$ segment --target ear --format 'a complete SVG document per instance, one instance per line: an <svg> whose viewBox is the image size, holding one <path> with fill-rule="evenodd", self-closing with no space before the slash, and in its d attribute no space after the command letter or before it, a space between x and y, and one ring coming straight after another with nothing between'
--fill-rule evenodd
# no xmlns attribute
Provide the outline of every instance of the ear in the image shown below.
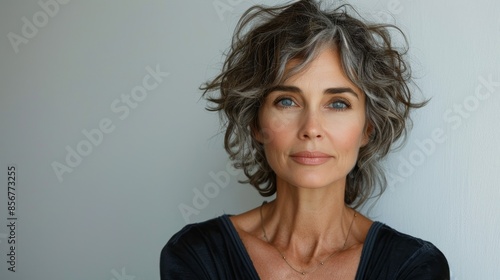
<svg viewBox="0 0 500 280"><path fill-rule="evenodd" d="M362 143L361 147L362 147L366 146L369 142L374 129L372 124L370 123L372 122L367 121L364 129Z"/></svg>

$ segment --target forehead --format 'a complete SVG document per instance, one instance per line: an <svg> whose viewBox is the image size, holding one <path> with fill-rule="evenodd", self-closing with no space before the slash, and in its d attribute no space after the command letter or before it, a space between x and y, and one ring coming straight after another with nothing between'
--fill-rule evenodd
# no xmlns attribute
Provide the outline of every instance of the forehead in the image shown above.
<svg viewBox="0 0 500 280"><path fill-rule="evenodd" d="M304 86L304 85L320 87L351 87L358 95L363 95L362 91L356 84L351 81L345 72L342 65L340 53L337 48L329 47L322 47L310 61L304 61L304 59L296 58L290 60L286 65L284 79L281 84L285 85Z"/></svg>

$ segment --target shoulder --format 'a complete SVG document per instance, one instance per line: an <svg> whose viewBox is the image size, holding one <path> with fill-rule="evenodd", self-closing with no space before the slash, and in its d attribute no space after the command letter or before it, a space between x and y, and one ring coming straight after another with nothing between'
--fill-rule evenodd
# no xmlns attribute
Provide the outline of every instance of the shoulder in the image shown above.
<svg viewBox="0 0 500 280"><path fill-rule="evenodd" d="M165 246L163 250L168 250L169 248L202 247L212 244L213 242L208 242L207 238L212 239L211 241L214 239L223 238L223 223L224 215L216 218L199 223L195 223L186 225L179 231L172 236Z"/></svg>
<svg viewBox="0 0 500 280"><path fill-rule="evenodd" d="M201 278L201 274L205 275L208 272L202 267L206 267L206 263L214 262L210 259L218 256L214 254L226 238L224 227L224 222L225 216L221 216L204 222L191 224L184 226L181 230L174 234L163 248L160 257L160 271L162 279L180 279L187 276Z"/></svg>
<svg viewBox="0 0 500 280"><path fill-rule="evenodd" d="M228 215L224 215L217 218L200 223L188 225L172 236L161 252L160 261L160 271L161 279L258 279L258 276L238 235Z"/></svg>
<svg viewBox="0 0 500 280"><path fill-rule="evenodd" d="M449 269L447 260L441 251L430 242L412 236L398 231L382 223L375 222L369 232L364 247L360 266L369 274L387 277L391 276L400 279L449 279Z"/></svg>

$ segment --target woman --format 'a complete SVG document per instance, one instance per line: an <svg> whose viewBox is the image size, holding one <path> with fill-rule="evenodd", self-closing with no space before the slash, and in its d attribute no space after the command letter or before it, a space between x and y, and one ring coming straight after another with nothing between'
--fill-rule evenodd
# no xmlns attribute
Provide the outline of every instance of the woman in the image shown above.
<svg viewBox="0 0 500 280"><path fill-rule="evenodd" d="M408 84L411 80L409 69L402 56L391 44L388 26L369 25L349 15L347 6L324 12L316 1L304 0L280 7L253 7L246 12L240 21L221 74L203 87L206 94L217 90L220 94L207 97L215 106L209 109L222 112L226 122L225 147L236 167L243 169L250 183L264 196L276 195L275 200L242 214L233 216L225 215L202 223L189 225L173 236L162 251L160 268L162 279L449 279L448 264L443 254L429 242L398 232L379 222L372 221L355 210L373 195L382 193L386 181L378 162L390 151L393 143L405 135L409 121L409 110L425 104L413 102Z"/></svg>

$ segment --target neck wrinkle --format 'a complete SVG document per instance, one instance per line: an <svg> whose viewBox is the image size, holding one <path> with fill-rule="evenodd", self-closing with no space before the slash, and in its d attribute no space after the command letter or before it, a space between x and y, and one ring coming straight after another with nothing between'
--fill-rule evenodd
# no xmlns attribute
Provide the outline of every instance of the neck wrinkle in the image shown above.
<svg viewBox="0 0 500 280"><path fill-rule="evenodd" d="M287 257L301 260L305 263L321 260L335 251L342 250L351 220L354 214L353 210L347 207L344 202L344 188L335 186L319 189L304 189L278 185L276 199L263 207L263 223L270 241L284 253Z"/></svg>

